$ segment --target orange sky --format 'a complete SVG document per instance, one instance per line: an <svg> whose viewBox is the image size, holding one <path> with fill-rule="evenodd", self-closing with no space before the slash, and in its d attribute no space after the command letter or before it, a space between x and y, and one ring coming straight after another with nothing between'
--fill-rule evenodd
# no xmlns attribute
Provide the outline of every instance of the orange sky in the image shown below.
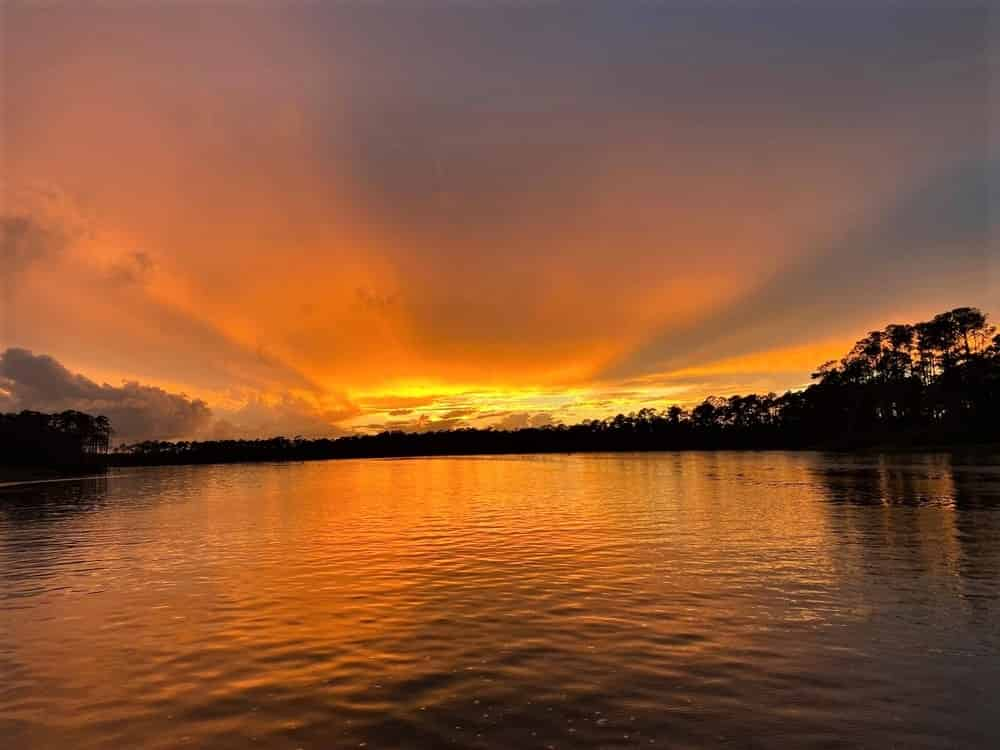
<svg viewBox="0 0 1000 750"><path fill-rule="evenodd" d="M0 344L51 356L71 371L117 388L124 379L205 400L212 415L192 426L192 434L332 434L357 429L567 421L746 390L780 390L807 384L809 371L871 328L965 304L1000 309L995 216L997 35L987 6L851 11L826 8L692 11L670 4L517 7L506 3L266 4L12 3L3 4L2 205L5 222Z"/></svg>

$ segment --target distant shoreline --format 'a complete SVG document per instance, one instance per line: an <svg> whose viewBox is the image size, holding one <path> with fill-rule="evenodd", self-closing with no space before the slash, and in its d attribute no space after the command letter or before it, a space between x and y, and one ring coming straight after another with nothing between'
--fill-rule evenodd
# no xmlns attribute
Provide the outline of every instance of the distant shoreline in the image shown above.
<svg viewBox="0 0 1000 750"><path fill-rule="evenodd" d="M799 453L827 453L859 456L874 455L901 455L943 453L966 455L1000 455L1000 443L913 446L891 446L891 445L856 448L833 447L829 446L788 448L776 447L754 448L699 448L552 450L484 452L419 453L389 455L323 456L304 457L300 456L202 461L198 460L142 463L133 460L115 461L113 455L102 473L81 474L80 469L55 470L42 467L0 467L0 488L8 486L101 478L107 476L106 471L113 468L148 468L168 466L215 466L272 463L289 463L352 460L419 459L428 458L470 458L477 457L616 454L641 453L646 454L669 453L767 453L776 452Z"/></svg>
<svg viewBox="0 0 1000 750"><path fill-rule="evenodd" d="M826 453L850 455L900 455L934 453L967 454L1000 454L1000 443L986 443L963 443L918 445L884 444L860 447L856 446L831 445L800 447L769 446L765 447L680 447L658 448L610 448L551 450L468 451L391 454L313 456L297 456L251 459L223 459L211 461L188 461L139 463L132 460L116 461L113 453L108 468L201 465L214 465L305 462L340 460L370 460L425 458L449 458L505 456L586 455L600 454L657 453L765 453L776 452L799 453Z"/></svg>
<svg viewBox="0 0 1000 750"><path fill-rule="evenodd" d="M814 383L801 391L709 397L687 410L676 403L665 409L645 407L633 412L571 424L551 423L514 429L459 427L421 431L386 430L378 433L325 438L283 437L194 441L148 440L111 447L115 429L109 417L70 410L53 414L25 410L0 416L0 455L8 464L24 467L29 473L63 466L77 472L108 465L125 466L239 463L328 459L694 450L800 450L864 453L885 453L981 451L1000 445L1000 333L977 308L960 307L915 324L891 324L860 339L842 359L821 364L813 374Z"/></svg>
<svg viewBox="0 0 1000 750"><path fill-rule="evenodd" d="M992 455L1000 457L1000 443L988 443L916 444L882 444L859 447L829 445L804 447L698 447L550 450L528 450L443 452L425 453L309 456L293 455L258 458L239 458L211 460L187 460L139 462L127 454L110 454L103 470L95 466L86 467L91 473L81 473L85 467L67 467L63 469L42 466L38 467L0 466L0 488L19 485L101 478L107 476L107 470L114 468L146 468L166 466L210 466L333 461L338 460L368 460L521 456L620 454L635 453L767 453L776 452L799 453L825 453L855 456L937 454L943 453L964 456Z"/></svg>

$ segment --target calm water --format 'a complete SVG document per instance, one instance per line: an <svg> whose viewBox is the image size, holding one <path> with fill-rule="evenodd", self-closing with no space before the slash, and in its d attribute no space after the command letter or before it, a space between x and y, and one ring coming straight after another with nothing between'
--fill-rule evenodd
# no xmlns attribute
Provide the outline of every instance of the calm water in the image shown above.
<svg viewBox="0 0 1000 750"><path fill-rule="evenodd" d="M121 470L107 478L0 487L0 745L11 748L531 748L867 746L872 747L1000 747L1000 459L961 463L945 455L869 458L799 454L685 454L459 458Z"/></svg>

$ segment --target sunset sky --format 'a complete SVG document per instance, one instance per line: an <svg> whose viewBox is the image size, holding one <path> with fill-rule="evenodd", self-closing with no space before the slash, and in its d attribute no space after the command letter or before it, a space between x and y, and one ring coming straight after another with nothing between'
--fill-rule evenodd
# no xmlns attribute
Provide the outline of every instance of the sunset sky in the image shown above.
<svg viewBox="0 0 1000 750"><path fill-rule="evenodd" d="M1000 171L1000 16L989 2L593 2L196 2L17 2L2 0L0 342L0 410L73 408L110 413L122 438L345 434L356 430L563 423L745 391L777 391L805 385L814 366L841 354L866 330L970 304L1000 316L996 186Z"/></svg>

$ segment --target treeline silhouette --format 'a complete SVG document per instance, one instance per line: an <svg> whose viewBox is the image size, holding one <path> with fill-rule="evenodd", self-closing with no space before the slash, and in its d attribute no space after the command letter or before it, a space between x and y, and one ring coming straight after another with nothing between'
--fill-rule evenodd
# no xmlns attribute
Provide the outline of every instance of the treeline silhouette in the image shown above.
<svg viewBox="0 0 1000 750"><path fill-rule="evenodd" d="M822 364L813 375L813 385L787 393L708 398L688 411L676 405L663 410L647 408L601 420L512 430L464 428L416 433L393 431L328 439L285 438L206 441L148 441L121 446L108 456L112 463L124 465L239 462L341 458L635 450L815 448L832 449L899 448L1000 442L1000 336L980 310L963 306L916 324L892 324L861 339L842 359ZM54 416L25 412L3 417L0 447L24 460L64 461L66 457L92 455L106 449L110 426L104 418L69 412Z"/></svg>
<svg viewBox="0 0 1000 750"><path fill-rule="evenodd" d="M915 324L893 324L864 336L841 360L824 363L812 376L816 382L804 389L777 394L711 397L688 411L676 405L664 410L648 408L606 419L512 430L464 428L417 433L394 431L329 439L284 438L190 442L148 441L122 447L114 459L119 463L153 464L513 453L738 448L819 448L914 447L1000 442L1000 337L981 310L964 306Z"/></svg>
<svg viewBox="0 0 1000 750"><path fill-rule="evenodd" d="M94 416L78 411L71 410L52 414L47 414L34 411L0 414L0 466L36 466L64 469L74 469L84 467L99 467L107 464L112 430L109 420L103 416Z"/></svg>

